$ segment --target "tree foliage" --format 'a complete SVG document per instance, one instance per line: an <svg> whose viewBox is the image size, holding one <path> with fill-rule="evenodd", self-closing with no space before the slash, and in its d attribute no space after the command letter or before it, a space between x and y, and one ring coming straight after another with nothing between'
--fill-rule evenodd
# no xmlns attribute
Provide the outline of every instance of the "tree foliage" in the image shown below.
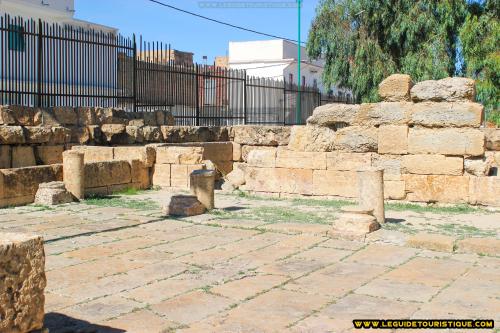
<svg viewBox="0 0 500 333"><path fill-rule="evenodd" d="M309 33L308 46L308 54L314 58L325 57L324 83L328 86L336 85L351 89L357 99L365 102L378 100L377 86L387 76L394 73L409 73L415 81L440 78L460 74L464 64L460 60L459 33L468 15L468 7L465 0L337 0L321 0Z"/></svg>
<svg viewBox="0 0 500 333"><path fill-rule="evenodd" d="M460 39L466 66L465 72L467 76L476 79L477 100L484 104L490 120L500 125L500 113L499 109L500 91L500 26L499 22L500 14L500 7L499 0L495 0L482 3L473 3L469 5L469 13L460 31Z"/></svg>

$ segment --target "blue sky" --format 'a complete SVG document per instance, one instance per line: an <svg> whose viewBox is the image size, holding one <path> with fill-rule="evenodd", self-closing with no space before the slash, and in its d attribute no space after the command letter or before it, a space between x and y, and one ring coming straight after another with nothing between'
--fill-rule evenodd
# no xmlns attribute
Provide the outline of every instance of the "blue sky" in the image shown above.
<svg viewBox="0 0 500 333"><path fill-rule="evenodd" d="M216 55L226 55L229 41L258 40L269 38L214 23L169 9L146 0L75 0L77 18L118 28L123 35L130 36L134 33L138 35L142 34L144 39L151 41L161 41L170 43L174 49L195 52L195 61L201 62L202 56L206 55L210 63ZM297 39L297 8L203 8L198 1L188 0L160 0L165 3L206 16L237 25L280 36ZM305 40L319 0L303 0L302 15L302 39ZM279 0L272 0L268 2L276 2ZM262 0L248 2L262 2ZM229 0L233 2L241 0ZM294 0L283 0L289 2Z"/></svg>

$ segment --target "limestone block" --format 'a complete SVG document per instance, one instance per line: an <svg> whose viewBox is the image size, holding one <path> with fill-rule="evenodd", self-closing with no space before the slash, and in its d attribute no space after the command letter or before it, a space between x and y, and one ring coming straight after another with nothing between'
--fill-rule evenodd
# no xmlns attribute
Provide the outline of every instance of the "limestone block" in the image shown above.
<svg viewBox="0 0 500 333"><path fill-rule="evenodd" d="M188 144L185 146L199 146L203 147L203 160L220 161L233 161L233 144L230 142L204 142L206 143L194 144Z"/></svg>
<svg viewBox="0 0 500 333"><path fill-rule="evenodd" d="M249 153L253 150L271 150L275 151L276 149L276 147L272 146L259 146L247 145L243 145L242 148L242 160L245 162L247 162Z"/></svg>
<svg viewBox="0 0 500 333"><path fill-rule="evenodd" d="M40 109L31 107L27 107L18 105L9 105L0 107L0 125L9 125L32 126L36 126L41 125L42 121L42 113Z"/></svg>
<svg viewBox="0 0 500 333"><path fill-rule="evenodd" d="M342 150L352 152L363 152L378 151L378 132L377 128L372 127L350 126L341 129L336 132L335 145L335 150Z"/></svg>
<svg viewBox="0 0 500 333"><path fill-rule="evenodd" d="M189 180L188 167L187 165L173 164L171 166L171 186L174 187L184 188L188 188L189 184Z"/></svg>
<svg viewBox="0 0 500 333"><path fill-rule="evenodd" d="M313 187L314 195L326 195L356 198L358 194L358 178L355 171L346 171L324 170L313 170Z"/></svg>
<svg viewBox="0 0 500 333"><path fill-rule="evenodd" d="M500 253L500 240L492 237L482 238L467 238L457 241L457 252L466 253L472 253L485 255L498 256Z"/></svg>
<svg viewBox="0 0 500 333"><path fill-rule="evenodd" d="M149 146L123 146L119 147L113 147L113 158L111 159L118 160L131 160L136 159L141 161L147 167L151 167L154 165L156 158L156 151L155 147Z"/></svg>
<svg viewBox="0 0 500 333"><path fill-rule="evenodd" d="M342 123L353 124L360 111L360 105L356 104L351 104L331 103L333 104L328 104L315 108L312 115L307 120L307 125L312 125L324 127L334 126Z"/></svg>
<svg viewBox="0 0 500 333"><path fill-rule="evenodd" d="M78 125L82 126L97 125L98 125L96 121L96 116L94 108L84 107L77 107L75 111L76 111L78 119Z"/></svg>
<svg viewBox="0 0 500 333"><path fill-rule="evenodd" d="M366 126L395 125L406 125L409 121L411 112L414 106L414 103L408 102L382 102L378 103L364 103L360 105L360 110L353 121L353 125Z"/></svg>
<svg viewBox="0 0 500 333"><path fill-rule="evenodd" d="M33 147L29 146L13 146L12 149L12 168L19 168L33 166L37 165L33 149Z"/></svg>
<svg viewBox="0 0 500 333"><path fill-rule="evenodd" d="M0 332L29 332L43 328L45 298L43 293L47 283L45 272L45 258L43 240L40 236L12 233L0 233L0 277L0 300L2 316L0 323Z"/></svg>
<svg viewBox="0 0 500 333"><path fill-rule="evenodd" d="M290 134L290 128L285 126L249 126L243 125L241 126L233 126L231 129L231 137L234 137L233 141L240 144L251 145L262 145L271 146L288 145Z"/></svg>
<svg viewBox="0 0 500 333"><path fill-rule="evenodd" d="M313 181L313 170L292 168L287 169L281 168L277 170L278 176L281 181L280 186L280 192L283 193L310 195L314 194Z"/></svg>
<svg viewBox="0 0 500 333"><path fill-rule="evenodd" d="M12 168L11 167L11 147L8 145L0 145L0 169Z"/></svg>
<svg viewBox="0 0 500 333"><path fill-rule="evenodd" d="M70 142L74 143L83 144L87 144L90 140L91 139L89 129L86 127L72 127L71 130L71 137Z"/></svg>
<svg viewBox="0 0 500 333"><path fill-rule="evenodd" d="M62 156L64 149L64 145L59 145L55 146L35 146L35 154L37 159L42 165L57 164L62 163Z"/></svg>
<svg viewBox="0 0 500 333"><path fill-rule="evenodd" d="M23 129L21 126L0 126L0 144L22 144L26 142Z"/></svg>
<svg viewBox="0 0 500 333"><path fill-rule="evenodd" d="M469 186L469 203L474 204L488 205L493 206L500 207L500 176L492 177L477 177L471 176Z"/></svg>
<svg viewBox="0 0 500 333"><path fill-rule="evenodd" d="M309 126L293 126L291 130L290 140L288 145L288 149L296 151L323 152L333 151L334 149L336 134L334 130L328 127L322 127L313 125Z"/></svg>
<svg viewBox="0 0 500 333"><path fill-rule="evenodd" d="M276 167L281 168L313 169L326 169L327 165L326 158L327 153L321 152L299 152L286 149L282 149L278 148L276 156Z"/></svg>
<svg viewBox="0 0 500 333"><path fill-rule="evenodd" d="M245 184L245 171L239 168L235 168L235 169L226 175L225 178L226 182L230 183L233 187L234 188L238 188L243 185Z"/></svg>
<svg viewBox="0 0 500 333"><path fill-rule="evenodd" d="M55 107L51 109L51 110L55 117L57 121L60 125L67 125L74 126L78 125L78 114L74 108L70 107Z"/></svg>
<svg viewBox="0 0 500 333"><path fill-rule="evenodd" d="M224 127L218 127L214 126L208 127L184 126L161 126L161 131L165 142L172 143L201 142L208 142L229 141L228 128Z"/></svg>
<svg viewBox="0 0 500 333"><path fill-rule="evenodd" d="M160 110L159 110L154 111L154 112L156 119L156 123L158 126L165 125L165 115L164 111Z"/></svg>
<svg viewBox="0 0 500 333"><path fill-rule="evenodd" d="M123 124L104 124L101 126L101 130L105 137L107 142L114 143L119 143L126 142L127 137L126 132L126 126Z"/></svg>
<svg viewBox="0 0 500 333"><path fill-rule="evenodd" d="M162 146L156 148L156 163L161 164L200 164L203 159L203 147L175 146Z"/></svg>
<svg viewBox="0 0 500 333"><path fill-rule="evenodd" d="M391 180L385 180L384 183L384 195L385 199L400 200L402 200L406 198L406 188L405 181Z"/></svg>
<svg viewBox="0 0 500 333"><path fill-rule="evenodd" d="M45 183L40 184L35 196L35 204L44 205L57 205L62 204L69 203L73 201L73 196L66 190L64 182L58 181L53 182Z"/></svg>
<svg viewBox="0 0 500 333"><path fill-rule="evenodd" d="M276 166L276 149L268 150L263 150L257 149L259 150L253 150L248 154L247 161L248 165L251 166L266 168L271 168Z"/></svg>
<svg viewBox="0 0 500 333"><path fill-rule="evenodd" d="M460 128L426 129L422 128L413 128L409 129L408 148L409 154L434 154L457 155L469 155L476 156L483 155L485 150L485 144L484 133L478 129Z"/></svg>
<svg viewBox="0 0 500 333"><path fill-rule="evenodd" d="M500 151L500 128L487 128L483 129L484 133L485 133L486 141L486 148L489 150L496 151Z"/></svg>
<svg viewBox="0 0 500 333"><path fill-rule="evenodd" d="M452 253L454 249L455 238L454 237L438 234L432 234L421 232L410 236L407 241L407 246L417 248L432 250L432 251L447 252Z"/></svg>
<svg viewBox="0 0 500 333"><path fill-rule="evenodd" d="M86 188L91 188L98 187L121 184L127 184L131 182L131 167L129 161L108 161L104 162L99 162L85 163L84 170L85 179L84 183Z"/></svg>
<svg viewBox="0 0 500 333"><path fill-rule="evenodd" d="M165 119L163 124L161 125L174 126L175 124L175 118L172 113L173 112L167 111L163 111L164 113L164 119Z"/></svg>
<svg viewBox="0 0 500 333"><path fill-rule="evenodd" d="M429 80L420 82L414 85L411 90L411 97L414 102L427 101L435 101L439 102L444 101L452 102L469 101L475 101L475 83L474 79L454 77L449 77L439 80Z"/></svg>
<svg viewBox="0 0 500 333"><path fill-rule="evenodd" d="M242 160L242 145L239 144L234 142L231 142L232 146L233 146L232 149L232 160L236 162L241 162Z"/></svg>
<svg viewBox="0 0 500 333"><path fill-rule="evenodd" d="M111 108L96 108L94 112L97 124L121 124L125 125L128 124L128 119L127 115L125 111Z"/></svg>
<svg viewBox="0 0 500 333"><path fill-rule="evenodd" d="M140 189L146 189L151 186L150 169L144 163L144 162L138 159L129 160L131 167L131 173L132 183L138 184Z"/></svg>
<svg viewBox="0 0 500 333"><path fill-rule="evenodd" d="M371 166L372 160L372 153L357 153L341 152L335 151L337 152L330 152L326 154L327 162L327 169L331 170L344 171L354 171L363 167L367 167Z"/></svg>
<svg viewBox="0 0 500 333"><path fill-rule="evenodd" d="M70 192L73 197L79 200L84 198L85 192L85 174L84 155L82 152L74 150L68 150L63 153L63 179L66 189Z"/></svg>
<svg viewBox="0 0 500 333"><path fill-rule="evenodd" d="M143 132L144 140L148 142L162 142L163 140L163 136L161 130L161 128L157 126L145 126L142 128Z"/></svg>
<svg viewBox="0 0 500 333"><path fill-rule="evenodd" d="M153 186L170 187L171 185L170 177L171 175L171 165L169 164L155 164L153 168L152 175L152 182Z"/></svg>
<svg viewBox="0 0 500 333"><path fill-rule="evenodd" d="M114 158L114 147L86 146L73 146L72 149L80 152L84 153L84 157L85 163L99 162L104 161L112 161Z"/></svg>
<svg viewBox="0 0 500 333"><path fill-rule="evenodd" d="M217 171L222 175L224 176L232 172L233 168L233 162L231 161L217 161L203 160L202 163L208 165L209 162L214 166L208 169L213 169Z"/></svg>
<svg viewBox="0 0 500 333"><path fill-rule="evenodd" d="M418 154L416 155L406 155L402 157L402 172L405 173L428 175L462 175L464 168L464 159L461 157L451 157L442 155L430 154Z"/></svg>
<svg viewBox="0 0 500 333"><path fill-rule="evenodd" d="M401 175L402 171L401 169L402 159L402 155L396 155L386 154L382 155L374 153L370 156L372 156L372 166L382 168L384 171L384 180L401 180Z"/></svg>
<svg viewBox="0 0 500 333"><path fill-rule="evenodd" d="M410 101L410 90L413 85L410 75L404 74L392 74L381 82L378 87L378 93L382 100L391 102L398 101Z"/></svg>
<svg viewBox="0 0 500 333"><path fill-rule="evenodd" d="M56 126L51 128L51 133L52 131L50 138L48 142L53 145L69 143L71 142L72 134L70 129L69 128Z"/></svg>
<svg viewBox="0 0 500 333"><path fill-rule="evenodd" d="M136 127L141 127L145 126L145 124L144 119L130 119L128 123L129 126Z"/></svg>
<svg viewBox="0 0 500 333"><path fill-rule="evenodd" d="M199 215L205 213L206 209L201 202L199 202L196 196L192 195L175 195L171 197L163 208L164 215L175 216L192 216Z"/></svg>
<svg viewBox="0 0 500 333"><path fill-rule="evenodd" d="M482 123L484 112L484 106L478 103L464 102L445 103L426 102L414 104L411 114L410 120L410 124L415 125L420 125L426 127L474 127L478 128Z"/></svg>
<svg viewBox="0 0 500 333"><path fill-rule="evenodd" d="M43 183L55 181L62 181L62 164L56 164L58 165L28 167L12 169L4 169L0 170L3 176L0 177L3 181L3 198L30 197L30 201L24 201L21 203L33 202L34 197L40 183Z"/></svg>
<svg viewBox="0 0 500 333"><path fill-rule="evenodd" d="M144 140L143 128L136 126L132 126L128 125L130 126L126 126L127 141L129 143L142 143Z"/></svg>
<svg viewBox="0 0 500 333"><path fill-rule="evenodd" d="M360 237L377 230L380 228L380 224L377 222L375 217L367 214L351 213L342 213L338 219L333 222L333 226L331 234L335 237L345 238Z"/></svg>
<svg viewBox="0 0 500 333"><path fill-rule="evenodd" d="M49 127L31 126L26 126L25 128L24 126L24 131L27 143L37 143L35 144L47 143L51 139L52 133L51 128Z"/></svg>
<svg viewBox="0 0 500 333"><path fill-rule="evenodd" d="M406 154L408 150L408 126L402 125L385 125L379 127L378 134L378 154Z"/></svg>
<svg viewBox="0 0 500 333"><path fill-rule="evenodd" d="M481 157L466 157L464 160L464 168L466 173L470 175L479 176L488 176L489 174L490 168L493 164L493 157L479 156Z"/></svg>
<svg viewBox="0 0 500 333"><path fill-rule="evenodd" d="M409 201L426 202L457 203L464 203L469 201L469 176L432 175L403 175L406 185L407 198Z"/></svg>

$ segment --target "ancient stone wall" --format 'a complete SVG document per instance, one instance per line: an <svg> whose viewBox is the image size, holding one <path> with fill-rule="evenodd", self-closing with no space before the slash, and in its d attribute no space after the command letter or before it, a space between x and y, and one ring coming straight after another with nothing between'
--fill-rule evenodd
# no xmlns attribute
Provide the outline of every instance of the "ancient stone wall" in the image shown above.
<svg viewBox="0 0 500 333"><path fill-rule="evenodd" d="M384 190L387 199L422 202L465 203L500 206L500 129L482 129L483 105L474 102L474 80L457 78L421 82L414 85L408 75L394 75L382 82L379 89L382 102L357 105L331 104L317 108L304 126L293 126L287 144L259 145L263 138L255 133L244 136L250 138L257 135L254 141L241 139L242 161L246 163L240 167L245 170L245 184L242 189L259 193L270 193L277 196L300 195L355 197L357 186L356 170L362 167L375 166L384 168Z"/></svg>

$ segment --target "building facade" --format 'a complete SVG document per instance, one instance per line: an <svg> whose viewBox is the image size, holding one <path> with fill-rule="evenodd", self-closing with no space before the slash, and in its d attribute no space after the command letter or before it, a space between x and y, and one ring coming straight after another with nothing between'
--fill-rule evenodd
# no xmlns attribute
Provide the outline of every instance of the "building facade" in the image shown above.
<svg viewBox="0 0 500 333"><path fill-rule="evenodd" d="M228 68L241 69L246 70L248 76L255 77L270 78L280 81L284 81L288 84L298 84L298 45L289 41L276 39L274 40L230 42L229 45ZM322 77L324 65L324 60L313 60L308 57L305 47L301 47L301 85L305 85L311 87L317 87L321 92L325 93L329 92L335 95L342 94L349 94L349 92L333 87L327 90L322 83Z"/></svg>

